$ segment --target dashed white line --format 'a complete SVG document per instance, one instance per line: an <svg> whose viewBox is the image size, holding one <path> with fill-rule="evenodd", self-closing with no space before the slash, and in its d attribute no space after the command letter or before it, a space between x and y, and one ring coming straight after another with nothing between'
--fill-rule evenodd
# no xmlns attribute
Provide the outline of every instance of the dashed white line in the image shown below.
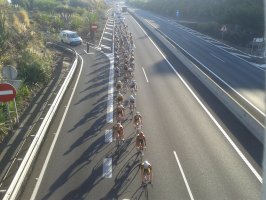
<svg viewBox="0 0 266 200"><path fill-rule="evenodd" d="M104 158L103 161L103 177L106 178L112 178L112 158Z"/></svg>
<svg viewBox="0 0 266 200"><path fill-rule="evenodd" d="M215 55L211 53L210 54L210 55L223 62L225 62L225 61Z"/></svg>
<svg viewBox="0 0 266 200"><path fill-rule="evenodd" d="M174 150L173 152L175 157L181 173L187 189L191 200L194 200L194 198L189 185L184 172L181 164L178 157L176 152Z"/></svg>
<svg viewBox="0 0 266 200"><path fill-rule="evenodd" d="M149 82L145 72L144 68L142 67L143 72L146 79L147 83Z"/></svg>
<svg viewBox="0 0 266 200"><path fill-rule="evenodd" d="M113 132L112 134L112 129L109 129L105 131L105 143L111 143L112 141L112 136Z"/></svg>

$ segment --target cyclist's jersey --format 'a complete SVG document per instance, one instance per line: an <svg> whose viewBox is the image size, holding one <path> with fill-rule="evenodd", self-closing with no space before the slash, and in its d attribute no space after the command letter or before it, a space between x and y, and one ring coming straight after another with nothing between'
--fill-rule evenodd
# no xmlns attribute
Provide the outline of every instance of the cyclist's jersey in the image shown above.
<svg viewBox="0 0 266 200"><path fill-rule="evenodd" d="M137 137L137 141L143 145L144 143L145 137L143 135L142 137L138 135Z"/></svg>
<svg viewBox="0 0 266 200"><path fill-rule="evenodd" d="M141 119L141 115L135 115L134 118L135 121L137 121Z"/></svg>
<svg viewBox="0 0 266 200"><path fill-rule="evenodd" d="M134 88L136 86L136 82L132 82L130 85L131 88Z"/></svg>
<svg viewBox="0 0 266 200"><path fill-rule="evenodd" d="M151 165L149 165L149 166L146 170L144 167L144 163L142 163L140 167L141 169L141 171L142 169L144 173L149 173L147 174L151 173L152 169Z"/></svg>
<svg viewBox="0 0 266 200"><path fill-rule="evenodd" d="M135 98L130 98L130 103L135 103Z"/></svg>
<svg viewBox="0 0 266 200"><path fill-rule="evenodd" d="M123 101L123 96L118 96L117 99L119 101Z"/></svg>
<svg viewBox="0 0 266 200"><path fill-rule="evenodd" d="M122 83L120 82L118 82L116 86L117 88L121 88L122 87Z"/></svg>

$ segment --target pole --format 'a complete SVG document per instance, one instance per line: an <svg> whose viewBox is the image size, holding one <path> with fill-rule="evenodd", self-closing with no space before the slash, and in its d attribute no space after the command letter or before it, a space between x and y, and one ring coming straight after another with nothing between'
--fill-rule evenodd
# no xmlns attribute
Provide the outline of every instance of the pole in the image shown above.
<svg viewBox="0 0 266 200"><path fill-rule="evenodd" d="M11 131L13 131L12 122L10 113L10 109L9 102L7 104L7 110L10 124L10 126L9 126Z"/></svg>
<svg viewBox="0 0 266 200"><path fill-rule="evenodd" d="M18 125L19 121L19 118L17 109L16 100L14 98L13 102L14 101L15 110L16 114L16 122Z"/></svg>

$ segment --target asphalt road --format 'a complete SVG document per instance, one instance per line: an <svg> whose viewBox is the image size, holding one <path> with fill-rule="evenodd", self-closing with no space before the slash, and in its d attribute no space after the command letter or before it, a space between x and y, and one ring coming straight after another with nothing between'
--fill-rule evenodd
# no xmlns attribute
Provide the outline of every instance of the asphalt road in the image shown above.
<svg viewBox="0 0 266 200"><path fill-rule="evenodd" d="M163 17L157 16L145 11L140 10L136 10L135 13L145 19L148 24L159 30L184 49L201 63L227 83L265 115L265 71L251 64L238 56L233 55L234 53L229 49L221 48L221 44L211 42L203 36L199 36L198 33L189 31L188 29L172 20Z"/></svg>
<svg viewBox="0 0 266 200"><path fill-rule="evenodd" d="M134 147L135 133L127 110L127 121L123 124L125 128L126 140L122 146L118 147L105 136L113 125L106 123L110 63L105 55L97 51L92 54L85 54L83 45L76 49L82 56L84 63L74 95L58 136L56 144L46 169L35 199L42 200L63 200L134 199L174 199L200 199L207 200L232 199L247 200L260 199L261 193L261 183L223 134L221 130L224 130L255 169L261 174L262 146L234 116L194 77L186 71L180 62L174 60L170 61L176 70L199 99L196 99L181 79L171 68L167 62L131 16L127 16L126 22L134 38L136 49L136 67L135 75L139 89L137 96L137 109L142 113L144 120L144 131L146 135L148 147L144 157L152 163L154 171L154 178L153 183L144 192L140 186L139 157ZM31 175L20 199L29 199L35 186L44 162L46 150L42 150ZM62 118L59 113L48 135L52 136ZM44 143L44 148L50 149L52 139ZM62 103L63 111L67 102ZM204 106L209 110L209 114L204 110ZM216 125L210 115L217 121ZM71 85L70 90L75 86ZM202 102L202 107L198 100Z"/></svg>

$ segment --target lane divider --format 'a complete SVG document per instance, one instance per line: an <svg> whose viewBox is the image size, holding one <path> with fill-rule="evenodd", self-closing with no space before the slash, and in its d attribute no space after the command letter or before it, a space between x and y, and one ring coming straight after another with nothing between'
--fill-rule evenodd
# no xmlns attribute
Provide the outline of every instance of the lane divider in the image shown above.
<svg viewBox="0 0 266 200"><path fill-rule="evenodd" d="M103 177L106 178L112 178L112 158L104 158L103 161Z"/></svg>
<svg viewBox="0 0 266 200"><path fill-rule="evenodd" d="M109 129L105 131L105 143L111 143L113 140L113 136L112 138L113 133L112 129Z"/></svg>
<svg viewBox="0 0 266 200"><path fill-rule="evenodd" d="M149 82L145 72L144 68L142 67L143 72L146 79L147 83Z"/></svg>
<svg viewBox="0 0 266 200"><path fill-rule="evenodd" d="M177 155L176 151L173 151L175 157L181 173L186 186L188 192L191 200L194 200L194 198L191 190L185 175L184 171Z"/></svg>

